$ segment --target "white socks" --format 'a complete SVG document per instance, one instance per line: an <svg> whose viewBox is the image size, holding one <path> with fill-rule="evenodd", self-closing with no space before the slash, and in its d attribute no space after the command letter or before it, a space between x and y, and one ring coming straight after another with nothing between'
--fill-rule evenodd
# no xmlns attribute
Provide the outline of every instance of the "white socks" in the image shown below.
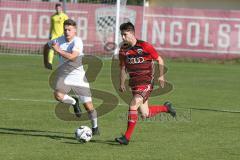
<svg viewBox="0 0 240 160"><path fill-rule="evenodd" d="M65 94L62 101L64 103L73 105L77 102L76 101L75 99L71 97L66 94Z"/></svg>
<svg viewBox="0 0 240 160"><path fill-rule="evenodd" d="M98 127L97 122L97 113L95 109L93 110L88 112L89 119L91 120L92 128L94 128Z"/></svg>
<svg viewBox="0 0 240 160"><path fill-rule="evenodd" d="M92 127L92 128L96 128L98 127L97 122L97 113L95 109L93 110L88 112L88 116L91 121ZM70 96L66 94L65 94L62 101L64 103L74 105L76 102L76 100Z"/></svg>

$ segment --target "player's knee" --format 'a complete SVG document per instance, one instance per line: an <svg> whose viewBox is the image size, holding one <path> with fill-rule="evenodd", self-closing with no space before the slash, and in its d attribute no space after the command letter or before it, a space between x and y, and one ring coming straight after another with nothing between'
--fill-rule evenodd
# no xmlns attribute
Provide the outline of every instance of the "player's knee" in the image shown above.
<svg viewBox="0 0 240 160"><path fill-rule="evenodd" d="M86 102L83 104L87 112L88 111L89 112L94 110L94 109L93 105L91 101L87 102Z"/></svg>
<svg viewBox="0 0 240 160"><path fill-rule="evenodd" d="M143 103L143 99L142 96L138 95L135 95L131 101L130 103L130 107L132 107L135 108L133 107L137 108Z"/></svg>
<svg viewBox="0 0 240 160"><path fill-rule="evenodd" d="M58 92L54 92L54 98L58 101L62 101L63 100L63 96Z"/></svg>
<svg viewBox="0 0 240 160"><path fill-rule="evenodd" d="M136 105L130 105L129 110L138 110L138 106Z"/></svg>
<svg viewBox="0 0 240 160"><path fill-rule="evenodd" d="M141 118L144 119L148 118L148 114L146 113L141 113Z"/></svg>

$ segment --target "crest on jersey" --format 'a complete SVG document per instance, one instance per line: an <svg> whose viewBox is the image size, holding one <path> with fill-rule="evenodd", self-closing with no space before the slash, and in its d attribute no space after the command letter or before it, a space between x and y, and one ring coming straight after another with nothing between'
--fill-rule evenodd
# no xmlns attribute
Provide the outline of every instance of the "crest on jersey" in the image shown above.
<svg viewBox="0 0 240 160"><path fill-rule="evenodd" d="M115 42L115 36L116 18L116 8L114 7L103 7L105 8L100 8L96 9L95 14L96 31L100 40L103 44L106 44L111 42ZM125 8L120 10L120 24L126 22L130 21L131 22L134 24L135 24L136 15L136 11L131 9L130 9ZM121 39L120 33L119 35L119 39Z"/></svg>
<svg viewBox="0 0 240 160"><path fill-rule="evenodd" d="M140 55L144 54L143 53L143 49L137 49L137 53Z"/></svg>

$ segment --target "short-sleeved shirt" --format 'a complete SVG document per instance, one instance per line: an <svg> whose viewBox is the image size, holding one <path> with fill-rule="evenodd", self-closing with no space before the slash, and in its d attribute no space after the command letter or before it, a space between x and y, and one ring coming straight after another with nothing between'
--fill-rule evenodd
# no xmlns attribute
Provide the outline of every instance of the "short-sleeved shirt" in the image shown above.
<svg viewBox="0 0 240 160"><path fill-rule="evenodd" d="M159 55L152 45L144 41L138 40L137 39L137 43L134 46L122 45L120 49L119 54L120 66L125 66L126 70L129 74L129 86L131 87L135 87L135 86L152 84L153 83L154 73L154 63L153 61L157 59Z"/></svg>
<svg viewBox="0 0 240 160"><path fill-rule="evenodd" d="M79 56L83 56L84 55L83 52L83 43L80 37L75 36L70 42L66 41L66 40L65 36L60 36L62 37L59 37L48 42L49 47L52 47L53 44L56 43L60 46L60 49L69 53L69 54L73 51L75 51L79 53ZM62 64L67 61L69 61L63 57L59 56L61 57L60 60L60 64Z"/></svg>
<svg viewBox="0 0 240 160"><path fill-rule="evenodd" d="M63 25L64 21L68 19L68 16L64 13L63 12L58 14L57 13L51 16L51 39L54 39L63 35L64 31L63 29Z"/></svg>
<svg viewBox="0 0 240 160"><path fill-rule="evenodd" d="M53 43L58 43L59 47L60 45L61 50L68 52L70 55L72 51L77 51L79 54L76 60L75 61L71 61L61 56L60 55L59 62L59 67L61 67L59 71L61 76L64 76L66 84L71 84L77 86L81 85L82 86L89 86L87 79L86 81L85 72L82 64L83 50L83 43L81 39L81 38L75 36L71 42L67 42L65 36L61 36L61 37L55 39L48 42L48 45L51 47Z"/></svg>

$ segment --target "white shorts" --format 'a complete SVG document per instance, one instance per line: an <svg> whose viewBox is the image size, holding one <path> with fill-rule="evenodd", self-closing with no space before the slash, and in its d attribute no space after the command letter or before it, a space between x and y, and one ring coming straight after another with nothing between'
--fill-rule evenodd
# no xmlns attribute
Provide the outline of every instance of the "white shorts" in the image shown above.
<svg viewBox="0 0 240 160"><path fill-rule="evenodd" d="M85 76L85 72L81 72L81 74L67 74L69 75L61 74L57 74L57 75L53 84L53 89L62 93L66 94L70 92L71 90L73 91L75 95L77 95L82 103L91 102L92 100L91 95L90 86Z"/></svg>

